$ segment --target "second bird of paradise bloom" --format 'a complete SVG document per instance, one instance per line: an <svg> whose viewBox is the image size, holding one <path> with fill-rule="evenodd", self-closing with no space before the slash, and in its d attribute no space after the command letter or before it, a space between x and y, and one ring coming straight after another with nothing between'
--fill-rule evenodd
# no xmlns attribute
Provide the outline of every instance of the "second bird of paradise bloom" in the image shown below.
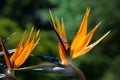
<svg viewBox="0 0 120 80"><path fill-rule="evenodd" d="M1 37L0 36L0 40L2 47L2 49L4 53L4 57L6 62L7 68L7 75L10 76L8 75L14 76L14 73L13 68L17 68L23 64L29 56L32 51L38 43L39 41L39 40L38 36L40 31L38 30L36 34L35 34L33 38L32 37L33 32L34 28L33 26L32 28L26 42L23 44L24 39L26 35L26 32L23 33L25 34L23 34L21 39L17 47L15 52L10 56L12 57L7 56L9 55L9 53Z"/></svg>
<svg viewBox="0 0 120 80"><path fill-rule="evenodd" d="M71 45L69 47L66 35L64 28L64 22L62 18L62 23L60 26L60 22L57 20L55 23L51 10L50 13L51 18L54 28L54 29L58 37L58 47L61 61L63 65L65 64L69 64L67 63L69 62L73 59L81 56L87 53L88 52L96 45L105 37L111 32L109 31L104 35L96 41L89 45L89 44L94 33L97 29L99 26L101 22L96 25L89 33L87 33L88 17L90 12L90 8L87 8L86 12L83 19L79 29L73 40Z"/></svg>

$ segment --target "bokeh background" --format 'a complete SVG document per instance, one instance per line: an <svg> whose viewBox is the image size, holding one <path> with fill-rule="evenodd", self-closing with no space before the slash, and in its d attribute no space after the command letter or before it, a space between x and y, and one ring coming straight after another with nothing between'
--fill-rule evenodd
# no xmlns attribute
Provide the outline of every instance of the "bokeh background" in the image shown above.
<svg viewBox="0 0 120 80"><path fill-rule="evenodd" d="M59 57L58 53L57 44L57 38L53 30L51 30L51 23L50 19L49 10L50 8L52 11L54 16L60 19L61 19L62 16L64 19L65 24L65 28L67 35L69 43L71 43L72 40L78 29L85 12L86 8L89 7L91 8L88 25L88 31L90 31L95 25L101 21L102 21L102 23L96 32L91 42L95 41L108 31L110 30L112 32L93 49L87 54L83 56L73 60L73 63L81 69L86 76L87 80L119 80L120 72L120 52L119 48L120 42L120 37L119 33L120 27L120 5L119 7L120 0L69 0L0 0L0 35L3 39L7 37L11 34L15 32L16 32L16 36L15 34L7 43L8 49L12 49L16 47L25 29L29 32L32 26L35 26L35 30L39 29L41 30L40 35L41 39L39 44L38 45L32 53L32 54L47 55L53 56L55 57ZM30 71L18 71L16 74L19 79L22 80L76 80L72 77L52 74L42 73ZM26 66L45 63L45 61L41 60L31 57L29 57L27 61L20 67L25 66ZM1 58L1 62L3 62L2 56Z"/></svg>

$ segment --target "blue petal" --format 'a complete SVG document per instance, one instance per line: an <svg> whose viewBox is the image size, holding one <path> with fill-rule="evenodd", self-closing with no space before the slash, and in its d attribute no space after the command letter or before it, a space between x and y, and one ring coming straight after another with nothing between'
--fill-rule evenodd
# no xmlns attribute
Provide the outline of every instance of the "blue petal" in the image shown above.
<svg viewBox="0 0 120 80"><path fill-rule="evenodd" d="M33 55L36 57L41 59L46 60L52 63L56 64L61 65L61 61L57 58L50 56L45 56Z"/></svg>

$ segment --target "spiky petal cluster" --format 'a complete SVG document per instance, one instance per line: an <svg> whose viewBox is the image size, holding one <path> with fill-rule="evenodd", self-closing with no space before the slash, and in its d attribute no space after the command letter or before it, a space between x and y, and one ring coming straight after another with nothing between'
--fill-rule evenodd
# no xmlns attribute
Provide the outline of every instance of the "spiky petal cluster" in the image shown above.
<svg viewBox="0 0 120 80"><path fill-rule="evenodd" d="M109 34L109 32L108 32L96 41L93 43L89 45L87 44L89 44L94 33L100 24L99 22L88 34L87 31L88 18L90 10L88 7L87 9L83 19L79 29L72 42L71 46L69 48L68 42L66 36L66 34L64 28L64 22L62 18L62 25L61 27L59 21L55 22L52 14L50 10L50 14L51 18L54 28L54 29L58 34L59 38L60 37L58 41L58 44L59 52L62 63L67 64L68 58L69 57L70 59L74 59L75 58L83 55L90 51L93 47L99 43L103 38Z"/></svg>
<svg viewBox="0 0 120 80"><path fill-rule="evenodd" d="M0 38L0 42L2 43L2 49L4 52L4 56L6 63L6 64L8 68L8 69L13 68L14 68L18 67L24 63L32 51L38 43L39 41L38 35L40 31L38 29L38 31L32 39L32 36L33 32L34 28L34 26L31 30L31 31L27 39L27 40L23 46L23 43L26 33L25 31L17 47L15 52L14 52L10 58L9 59L8 53L9 53L4 44L2 40L2 38Z"/></svg>

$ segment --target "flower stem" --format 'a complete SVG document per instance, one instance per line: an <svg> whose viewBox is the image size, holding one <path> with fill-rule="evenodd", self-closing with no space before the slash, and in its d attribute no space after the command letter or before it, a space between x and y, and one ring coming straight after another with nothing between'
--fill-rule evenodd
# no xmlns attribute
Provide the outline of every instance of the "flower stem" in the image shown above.
<svg viewBox="0 0 120 80"><path fill-rule="evenodd" d="M69 61L68 66L69 66L73 68L74 71L75 69L76 75L75 75L78 79L85 80L86 80L86 78L82 71L79 69L74 65L70 62Z"/></svg>

